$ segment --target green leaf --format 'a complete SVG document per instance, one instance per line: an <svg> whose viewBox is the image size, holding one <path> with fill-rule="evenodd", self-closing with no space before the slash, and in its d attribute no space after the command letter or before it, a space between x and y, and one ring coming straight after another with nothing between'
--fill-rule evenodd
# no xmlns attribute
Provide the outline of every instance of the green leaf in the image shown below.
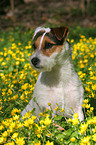
<svg viewBox="0 0 96 145"><path fill-rule="evenodd" d="M74 144L76 143L73 142L69 143L69 145L76 145Z"/></svg>
<svg viewBox="0 0 96 145"><path fill-rule="evenodd" d="M76 129L76 131L72 133L72 137L75 136L73 137L78 137L78 131Z"/></svg>
<svg viewBox="0 0 96 145"><path fill-rule="evenodd" d="M29 140L28 145L33 145L32 141L30 141Z"/></svg>
<svg viewBox="0 0 96 145"><path fill-rule="evenodd" d="M13 71L14 70L13 66L10 66L9 69L9 71Z"/></svg>
<svg viewBox="0 0 96 145"><path fill-rule="evenodd" d="M59 134L56 136L57 138L58 139L64 138L64 135L63 134Z"/></svg>
<svg viewBox="0 0 96 145"><path fill-rule="evenodd" d="M54 121L56 121L61 120L63 116L61 115L60 115L56 117L55 116Z"/></svg>

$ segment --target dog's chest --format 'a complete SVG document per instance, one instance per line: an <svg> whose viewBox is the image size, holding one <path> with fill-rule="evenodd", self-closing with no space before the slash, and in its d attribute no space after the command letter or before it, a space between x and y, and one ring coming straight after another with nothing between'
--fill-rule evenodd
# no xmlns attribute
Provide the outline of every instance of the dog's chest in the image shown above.
<svg viewBox="0 0 96 145"><path fill-rule="evenodd" d="M34 92L34 97L36 97L36 101L38 102L39 106L47 108L45 107L48 107L48 103L51 103L53 109L56 108L56 104L57 104L61 107L59 108L64 108L65 104L68 106L69 102L69 101L71 98L69 100L67 92L69 90L68 88L67 81L65 86L64 83L62 80L58 81L60 80L56 80L57 78L55 80L53 79L51 77L50 81L49 78L47 81L44 77L44 81L43 78L40 76L42 75L40 75L37 81ZM72 104L72 101L71 102Z"/></svg>
<svg viewBox="0 0 96 145"><path fill-rule="evenodd" d="M43 106L47 107L49 102L50 103L51 103L53 110L56 106L56 104L57 104L62 107L61 108L65 105L63 104L64 102L64 91L62 82L57 84L56 85L56 81L53 82L52 78L49 82L46 80L47 82L46 84L45 81L43 81L41 77L41 75L40 75L37 81L34 92L34 97L36 97L36 100L41 107ZM45 80L45 78L43 79Z"/></svg>
<svg viewBox="0 0 96 145"><path fill-rule="evenodd" d="M48 103L51 103L51 105L53 109L56 108L56 104L58 104L61 108L64 106L62 106L64 102L64 97L62 96L64 96L63 92L63 88L61 87L56 88L58 87L55 88L55 87L50 88L46 86L44 86L41 84L42 85L37 85L36 87L36 91L34 91L34 94L38 103L41 107L45 107L45 109L48 105Z"/></svg>

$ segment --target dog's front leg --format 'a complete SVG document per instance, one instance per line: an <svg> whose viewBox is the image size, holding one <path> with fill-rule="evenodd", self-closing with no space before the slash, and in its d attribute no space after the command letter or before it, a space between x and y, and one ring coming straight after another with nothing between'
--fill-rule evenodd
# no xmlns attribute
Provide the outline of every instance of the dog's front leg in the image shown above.
<svg viewBox="0 0 96 145"><path fill-rule="evenodd" d="M33 108L35 108L35 111L33 115L36 115L38 117L40 112L42 112L42 111L34 96L33 97L30 101L29 103L21 113L22 118L26 113L26 112L31 111L32 111Z"/></svg>
<svg viewBox="0 0 96 145"><path fill-rule="evenodd" d="M32 111L33 107L33 98L32 98L29 103L26 107L21 113L22 118L26 113L26 112L31 111Z"/></svg>

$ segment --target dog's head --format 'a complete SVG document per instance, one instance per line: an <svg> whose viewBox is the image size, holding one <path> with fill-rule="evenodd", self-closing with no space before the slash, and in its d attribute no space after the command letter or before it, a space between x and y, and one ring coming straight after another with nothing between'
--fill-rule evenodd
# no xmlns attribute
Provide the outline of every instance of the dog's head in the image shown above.
<svg viewBox="0 0 96 145"><path fill-rule="evenodd" d="M69 31L67 27L51 28L44 28L38 27L35 31L32 41L33 41L33 48L35 52L33 54L30 59L31 64L32 68L36 69L38 71L51 71L54 66L56 65L57 61L57 59L56 59L59 54L59 52L60 54L63 48L64 50L64 42L65 42L68 35Z"/></svg>

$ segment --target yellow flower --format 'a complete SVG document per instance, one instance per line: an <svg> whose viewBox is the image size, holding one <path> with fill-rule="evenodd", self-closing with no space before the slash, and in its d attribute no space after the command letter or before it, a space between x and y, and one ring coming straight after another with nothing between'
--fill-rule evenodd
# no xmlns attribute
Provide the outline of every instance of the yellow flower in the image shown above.
<svg viewBox="0 0 96 145"><path fill-rule="evenodd" d="M59 109L59 107L58 106L53 110L58 111Z"/></svg>
<svg viewBox="0 0 96 145"><path fill-rule="evenodd" d="M11 138L13 139L17 138L18 134L19 133L14 133Z"/></svg>
<svg viewBox="0 0 96 145"><path fill-rule="evenodd" d="M71 43L75 42L74 41L74 39L71 39Z"/></svg>
<svg viewBox="0 0 96 145"><path fill-rule="evenodd" d="M89 109L90 108L90 104L86 104L85 107L85 108Z"/></svg>
<svg viewBox="0 0 96 145"><path fill-rule="evenodd" d="M86 104L84 104L80 105L84 108L85 108Z"/></svg>
<svg viewBox="0 0 96 145"><path fill-rule="evenodd" d="M72 60L76 59L75 58L75 57L72 53Z"/></svg>
<svg viewBox="0 0 96 145"><path fill-rule="evenodd" d="M88 92L91 92L90 88L86 87L85 86L85 90Z"/></svg>
<svg viewBox="0 0 96 145"><path fill-rule="evenodd" d="M91 67L89 68L88 69L88 70L92 70L92 67Z"/></svg>
<svg viewBox="0 0 96 145"><path fill-rule="evenodd" d="M11 89L9 89L7 93L9 95L13 94L12 93Z"/></svg>
<svg viewBox="0 0 96 145"><path fill-rule="evenodd" d="M0 130L3 130L4 128L4 126L2 125L0 125Z"/></svg>
<svg viewBox="0 0 96 145"><path fill-rule="evenodd" d="M59 112L64 112L64 108L61 108L63 109Z"/></svg>
<svg viewBox="0 0 96 145"><path fill-rule="evenodd" d="M8 136L8 132L6 131L5 130L2 134L3 137L7 137Z"/></svg>
<svg viewBox="0 0 96 145"><path fill-rule="evenodd" d="M23 127L23 123L19 122L17 123L17 127L15 128L19 129L17 128L22 128Z"/></svg>
<svg viewBox="0 0 96 145"><path fill-rule="evenodd" d="M11 130L11 128L15 128L16 124L16 122L12 122L9 127Z"/></svg>
<svg viewBox="0 0 96 145"><path fill-rule="evenodd" d="M41 136L41 134L37 134L37 137L40 138Z"/></svg>
<svg viewBox="0 0 96 145"><path fill-rule="evenodd" d="M0 52L0 55L3 55L3 52Z"/></svg>
<svg viewBox="0 0 96 145"><path fill-rule="evenodd" d="M77 119L73 119L72 121L73 125L75 125L79 123L79 120Z"/></svg>
<svg viewBox="0 0 96 145"><path fill-rule="evenodd" d="M91 97L94 98L95 94L95 93L92 92Z"/></svg>
<svg viewBox="0 0 96 145"><path fill-rule="evenodd" d="M0 138L0 144L1 144L5 143L6 139L7 138L1 137Z"/></svg>
<svg viewBox="0 0 96 145"><path fill-rule="evenodd" d="M28 123L32 125L34 122L35 121L31 118L29 118L28 121Z"/></svg>
<svg viewBox="0 0 96 145"><path fill-rule="evenodd" d="M39 116L43 116L43 113L39 113Z"/></svg>
<svg viewBox="0 0 96 145"><path fill-rule="evenodd" d="M28 83L25 83L25 84L21 86L21 90L22 89L26 90L28 87Z"/></svg>
<svg viewBox="0 0 96 145"><path fill-rule="evenodd" d="M71 123L72 121L72 119L70 117L67 121L69 122L67 123Z"/></svg>
<svg viewBox="0 0 96 145"><path fill-rule="evenodd" d="M47 126L48 125L53 121L51 119L47 118L44 120L44 124Z"/></svg>
<svg viewBox="0 0 96 145"><path fill-rule="evenodd" d="M0 62L4 61L3 60L3 58L0 58Z"/></svg>
<svg viewBox="0 0 96 145"><path fill-rule="evenodd" d="M24 95L21 95L20 98L22 100L24 100Z"/></svg>
<svg viewBox="0 0 96 145"><path fill-rule="evenodd" d="M63 139L63 138L60 139L62 143Z"/></svg>
<svg viewBox="0 0 96 145"><path fill-rule="evenodd" d="M56 118L57 116L58 115L53 116Z"/></svg>
<svg viewBox="0 0 96 145"><path fill-rule="evenodd" d="M83 137L85 138L81 139L81 143L87 144L88 142L89 144L89 141L91 137L92 136L86 136L88 137Z"/></svg>
<svg viewBox="0 0 96 145"><path fill-rule="evenodd" d="M14 108L11 112L11 115L15 115L16 112L19 113L21 112L21 109Z"/></svg>
<svg viewBox="0 0 96 145"><path fill-rule="evenodd" d="M29 118L32 114L30 111L29 112L25 112L27 113L21 118L24 119Z"/></svg>
<svg viewBox="0 0 96 145"><path fill-rule="evenodd" d="M4 62L2 62L2 66L6 65L6 63Z"/></svg>
<svg viewBox="0 0 96 145"><path fill-rule="evenodd" d="M52 103L48 103L48 106L52 105L50 104Z"/></svg>
<svg viewBox="0 0 96 145"><path fill-rule="evenodd" d="M78 131L82 134L87 130L88 124L84 124L86 123L82 124L81 123L80 128L82 130Z"/></svg>
<svg viewBox="0 0 96 145"><path fill-rule="evenodd" d="M31 56L33 54L29 53L28 52L28 56Z"/></svg>
<svg viewBox="0 0 96 145"><path fill-rule="evenodd" d="M20 41L18 44L19 45L21 45Z"/></svg>
<svg viewBox="0 0 96 145"><path fill-rule="evenodd" d="M85 59L84 62L87 63L88 61L89 60Z"/></svg>
<svg viewBox="0 0 96 145"><path fill-rule="evenodd" d="M81 63L80 68L84 68L85 66L86 65L82 64Z"/></svg>
<svg viewBox="0 0 96 145"><path fill-rule="evenodd" d="M40 140L38 143L34 143L34 145L41 145L41 144Z"/></svg>
<svg viewBox="0 0 96 145"><path fill-rule="evenodd" d="M24 145L25 143L24 138L23 137L19 137L18 139L17 137L15 143L18 145Z"/></svg>
<svg viewBox="0 0 96 145"><path fill-rule="evenodd" d="M18 98L18 94L17 94L13 96L12 99L15 100Z"/></svg>
<svg viewBox="0 0 96 145"><path fill-rule="evenodd" d="M94 129L91 130L95 133L96 131L96 125Z"/></svg>
<svg viewBox="0 0 96 145"><path fill-rule="evenodd" d="M42 126L44 122L44 120L41 120L39 122Z"/></svg>
<svg viewBox="0 0 96 145"><path fill-rule="evenodd" d="M54 145L54 143L49 141L50 140L48 140L45 145Z"/></svg>
<svg viewBox="0 0 96 145"><path fill-rule="evenodd" d="M24 126L29 127L29 123L28 120L25 120L24 122Z"/></svg>
<svg viewBox="0 0 96 145"><path fill-rule="evenodd" d="M30 117L34 120L38 117L36 116L35 116Z"/></svg>
<svg viewBox="0 0 96 145"><path fill-rule="evenodd" d="M93 124L96 125L96 116L94 116L93 119Z"/></svg>
<svg viewBox="0 0 96 145"><path fill-rule="evenodd" d="M91 136L93 137L92 140L96 141L96 132L95 134Z"/></svg>
<svg viewBox="0 0 96 145"><path fill-rule="evenodd" d="M85 38L85 36L80 34L81 39L82 38Z"/></svg>
<svg viewBox="0 0 96 145"><path fill-rule="evenodd" d="M21 63L18 61L16 61L16 65L19 65Z"/></svg>
<svg viewBox="0 0 96 145"><path fill-rule="evenodd" d="M86 105L89 101L88 99L84 99L83 101Z"/></svg>
<svg viewBox="0 0 96 145"><path fill-rule="evenodd" d="M73 117L76 119L78 118L78 113L74 113Z"/></svg>
<svg viewBox="0 0 96 145"><path fill-rule="evenodd" d="M76 138L74 137L73 136L70 140L72 141L70 142L75 142Z"/></svg>
<svg viewBox="0 0 96 145"><path fill-rule="evenodd" d="M5 58L7 55L6 51L4 54Z"/></svg>
<svg viewBox="0 0 96 145"><path fill-rule="evenodd" d="M95 109L92 107L90 107L90 111L93 111Z"/></svg>
<svg viewBox="0 0 96 145"><path fill-rule="evenodd" d="M92 85L92 89L95 90L96 90L96 84L94 85Z"/></svg>
<svg viewBox="0 0 96 145"><path fill-rule="evenodd" d="M94 58L94 54L90 54L90 57L93 58Z"/></svg>

